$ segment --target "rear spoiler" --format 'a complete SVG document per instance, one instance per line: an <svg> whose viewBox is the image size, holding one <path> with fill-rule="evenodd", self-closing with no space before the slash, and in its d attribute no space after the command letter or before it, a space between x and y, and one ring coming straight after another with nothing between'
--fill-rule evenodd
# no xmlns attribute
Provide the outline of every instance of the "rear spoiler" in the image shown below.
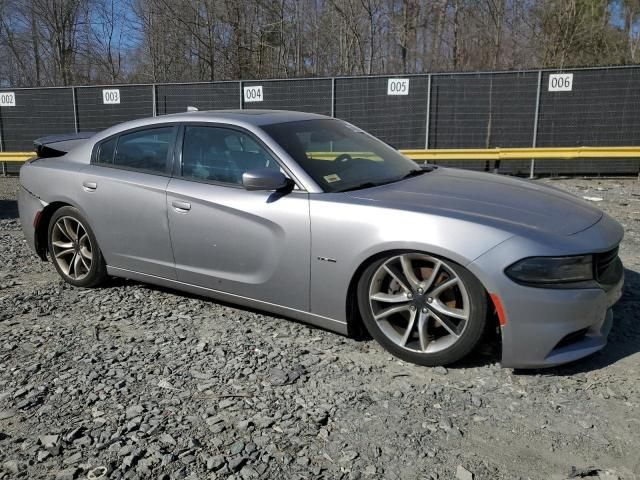
<svg viewBox="0 0 640 480"><path fill-rule="evenodd" d="M41 158L45 158L58 157L64 155L74 147L79 145L94 135L95 135L95 132L83 132L81 133L57 135L44 137L34 140L34 144L37 156Z"/></svg>

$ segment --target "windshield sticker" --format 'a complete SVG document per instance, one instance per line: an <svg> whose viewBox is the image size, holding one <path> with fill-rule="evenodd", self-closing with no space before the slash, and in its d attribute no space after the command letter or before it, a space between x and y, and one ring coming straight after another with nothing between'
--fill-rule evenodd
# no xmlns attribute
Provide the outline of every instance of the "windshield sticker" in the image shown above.
<svg viewBox="0 0 640 480"><path fill-rule="evenodd" d="M323 177L326 182L328 183L332 183L336 182L341 181L341 178L336 174L331 174Z"/></svg>

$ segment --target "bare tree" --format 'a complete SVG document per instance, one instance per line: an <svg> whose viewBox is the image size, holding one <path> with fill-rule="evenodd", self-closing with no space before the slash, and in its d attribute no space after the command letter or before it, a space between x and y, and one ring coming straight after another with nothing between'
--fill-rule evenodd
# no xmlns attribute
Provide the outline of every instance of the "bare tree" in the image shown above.
<svg viewBox="0 0 640 480"><path fill-rule="evenodd" d="M85 0L32 0L33 15L37 18L37 23L43 26L41 30L44 40L48 45L48 50L52 54L54 70L53 74L56 82L66 86L72 84L76 76L75 63L79 45L79 30L81 26L88 19L81 17Z"/></svg>
<svg viewBox="0 0 640 480"><path fill-rule="evenodd" d="M368 0L0 0L0 85L68 85L74 83L149 81L157 82L386 73L416 73L440 70L496 69L637 62L640 55L640 0Z"/></svg>

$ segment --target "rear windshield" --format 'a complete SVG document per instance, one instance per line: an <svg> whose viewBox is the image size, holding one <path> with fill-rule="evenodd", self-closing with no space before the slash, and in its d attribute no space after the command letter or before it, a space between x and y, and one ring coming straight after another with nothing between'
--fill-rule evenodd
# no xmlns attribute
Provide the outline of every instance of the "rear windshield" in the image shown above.
<svg viewBox="0 0 640 480"><path fill-rule="evenodd" d="M352 125L337 119L322 119L272 124L261 127L327 192L335 192L370 186L399 180L420 167L386 144Z"/></svg>

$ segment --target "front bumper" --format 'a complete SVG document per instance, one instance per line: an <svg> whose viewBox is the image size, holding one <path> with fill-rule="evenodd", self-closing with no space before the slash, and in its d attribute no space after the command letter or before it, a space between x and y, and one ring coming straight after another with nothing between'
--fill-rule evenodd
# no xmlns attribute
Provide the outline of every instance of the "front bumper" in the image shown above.
<svg viewBox="0 0 640 480"><path fill-rule="evenodd" d="M612 306L622 295L623 277L613 288L607 291L601 289L557 290L520 287L524 290L518 297L518 301L503 307L508 320L502 329L502 366L513 368L535 368L550 367L577 360L594 353L604 347L613 322Z"/></svg>
<svg viewBox="0 0 640 480"><path fill-rule="evenodd" d="M468 268L480 279L489 292L499 297L506 321L501 327L502 339L502 366L510 368L539 368L550 367L577 360L604 348L613 322L612 306L622 295L624 277L622 263L617 259L615 279L607 285L594 285L590 288L537 288L520 285L509 279L504 272L505 268L519 259L531 256L547 256L603 252L613 249L621 242L623 232L619 224L606 215L602 221L581 233L558 240L555 244L549 239L533 240L520 237L513 237L474 261Z"/></svg>

